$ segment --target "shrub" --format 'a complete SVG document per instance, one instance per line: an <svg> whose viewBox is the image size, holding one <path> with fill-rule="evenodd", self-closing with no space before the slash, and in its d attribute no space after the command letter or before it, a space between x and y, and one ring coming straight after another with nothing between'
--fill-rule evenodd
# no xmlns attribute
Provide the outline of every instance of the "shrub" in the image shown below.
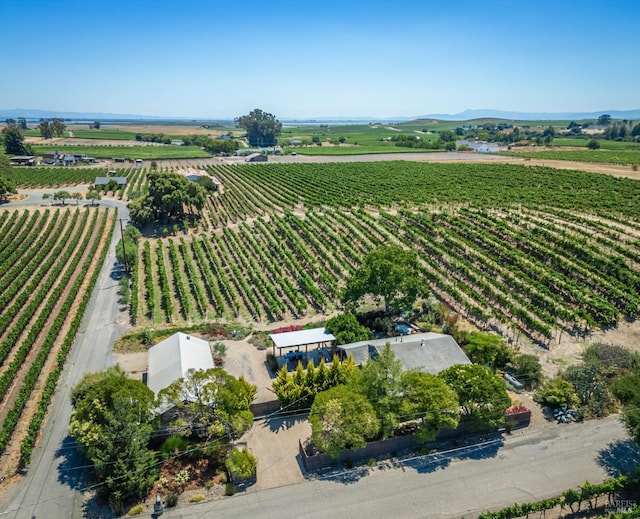
<svg viewBox="0 0 640 519"><path fill-rule="evenodd" d="M167 496L165 504L166 504L166 507L171 508L176 506L178 502L179 496L177 493L172 493Z"/></svg>
<svg viewBox="0 0 640 519"><path fill-rule="evenodd" d="M227 468L232 476L239 478L244 478L252 476L256 473L257 465L257 459L246 449L241 450L234 448L229 454L226 461Z"/></svg>
<svg viewBox="0 0 640 519"><path fill-rule="evenodd" d="M561 376L557 376L544 384L534 395L534 401L554 407L573 407L579 404L580 401L576 394L573 384Z"/></svg>
<svg viewBox="0 0 640 519"><path fill-rule="evenodd" d="M231 496L235 494L236 490L236 488L234 484L232 483L227 483L225 487L225 495L227 496Z"/></svg>
<svg viewBox="0 0 640 519"><path fill-rule="evenodd" d="M202 494L197 494L190 497L189 500L190 503L198 503L203 501L207 498Z"/></svg>
<svg viewBox="0 0 640 519"><path fill-rule="evenodd" d="M181 436L177 435L172 435L164 441L160 448L160 452L166 456L170 456L186 450L187 446L187 442L185 438Z"/></svg>
<svg viewBox="0 0 640 519"><path fill-rule="evenodd" d="M142 504L140 504L131 508L127 514L130 517L142 514L144 512L144 508Z"/></svg>

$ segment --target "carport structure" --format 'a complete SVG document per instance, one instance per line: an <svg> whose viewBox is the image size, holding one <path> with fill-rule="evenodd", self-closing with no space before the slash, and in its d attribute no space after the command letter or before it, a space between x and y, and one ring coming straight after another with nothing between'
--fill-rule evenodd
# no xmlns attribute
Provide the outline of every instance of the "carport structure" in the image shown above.
<svg viewBox="0 0 640 519"><path fill-rule="evenodd" d="M309 345L318 345L318 347L326 347L328 342L329 344L337 339L324 328L316 328L312 329L272 334L268 335L273 342L273 355L276 356L276 348L278 348L278 355L282 356L283 349L297 348L295 351L291 351L285 354L286 361L302 358L303 354L300 350L301 345L305 347L304 356L307 359L308 349Z"/></svg>

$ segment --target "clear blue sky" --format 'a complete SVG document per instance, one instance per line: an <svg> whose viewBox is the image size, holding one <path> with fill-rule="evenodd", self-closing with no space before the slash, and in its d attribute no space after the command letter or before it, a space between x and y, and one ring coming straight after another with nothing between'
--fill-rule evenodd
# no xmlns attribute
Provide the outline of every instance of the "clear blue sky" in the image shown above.
<svg viewBox="0 0 640 519"><path fill-rule="evenodd" d="M283 118L346 116L384 118L487 108L531 112L591 111L640 108L640 54L637 42L640 0L384 0L262 0L81 0L1 0L0 109L20 108L88 112L103 112L202 118L231 118L257 107Z"/></svg>

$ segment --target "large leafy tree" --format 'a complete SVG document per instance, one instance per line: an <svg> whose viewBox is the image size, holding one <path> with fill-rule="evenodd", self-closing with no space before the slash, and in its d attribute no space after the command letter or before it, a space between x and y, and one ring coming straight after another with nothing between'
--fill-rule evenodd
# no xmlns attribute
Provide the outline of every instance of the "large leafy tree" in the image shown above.
<svg viewBox="0 0 640 519"><path fill-rule="evenodd" d="M457 393L452 389L438 376L421 372L411 371L405 373L402 378L402 391L403 397L400 409L403 421L414 420L419 420L417 435L418 441L427 441L435 439L438 430L442 428L454 429L459 423L459 405Z"/></svg>
<svg viewBox="0 0 640 519"><path fill-rule="evenodd" d="M623 421L628 432L635 442L640 445L640 370L636 370L615 380L612 385L612 390L614 394L624 405L622 416Z"/></svg>
<svg viewBox="0 0 640 519"><path fill-rule="evenodd" d="M51 129L54 134L58 137L62 137L66 128L66 126L61 118L54 118L51 124Z"/></svg>
<svg viewBox="0 0 640 519"><path fill-rule="evenodd" d="M317 448L333 457L337 457L344 449L357 449L365 446L367 440L375 438L381 428L374 409L370 402L362 395L345 386L340 385L318 394L311 408L309 417L312 429L312 441Z"/></svg>
<svg viewBox="0 0 640 519"><path fill-rule="evenodd" d="M72 390L71 401L74 409L70 421L70 432L92 463L95 479L103 484L97 487L100 495L107 497L115 510L120 510L127 501L144 497L151 487L155 478L154 456L147 446L153 427L154 394L142 382L131 379L116 365L105 371L86 375Z"/></svg>
<svg viewBox="0 0 640 519"><path fill-rule="evenodd" d="M185 435L207 440L218 439L224 436L233 439L240 436L250 428L253 422L253 415L248 408L255 397L257 388L242 377L237 379L219 368L204 370L189 370L187 376L176 381L160 392L157 398L163 405L175 405L175 419L171 424Z"/></svg>
<svg viewBox="0 0 640 519"><path fill-rule="evenodd" d="M172 219L180 219L184 217L186 208L191 212L202 209L206 201L206 191L200 184L190 181L184 176L171 173L152 171L147 176L149 182L147 195L133 200L129 205L132 221L138 225L143 225L156 222L166 222Z"/></svg>
<svg viewBox="0 0 640 519"><path fill-rule="evenodd" d="M479 428L487 427L497 427L503 423L506 409L512 404L506 390L504 382L488 368L475 364L460 364L449 367L438 375L456 392L459 398L462 419Z"/></svg>
<svg viewBox="0 0 640 519"><path fill-rule="evenodd" d="M478 332L471 332L465 335L466 343L463 349L473 363L485 365L493 370L504 368L512 359L514 354L514 350L508 346L500 336L494 333Z"/></svg>
<svg viewBox="0 0 640 519"><path fill-rule="evenodd" d="M28 155L30 150L24 143L24 137L18 126L6 126L2 131L5 150L6 154L23 155Z"/></svg>
<svg viewBox="0 0 640 519"><path fill-rule="evenodd" d="M346 312L338 315L332 318L326 323L325 328L336 337L336 344L340 345L352 343L369 339L373 336L370 329L362 325L361 326L354 314Z"/></svg>
<svg viewBox="0 0 640 519"><path fill-rule="evenodd" d="M425 295L426 285L423 278L420 274L418 260L415 251L406 250L397 245L389 245L376 248L366 255L361 265L348 280L342 299L345 304L355 304L368 293L377 299L382 298L384 302L386 311L392 309L396 311L410 308L419 296Z"/></svg>
<svg viewBox="0 0 640 519"><path fill-rule="evenodd" d="M278 121L274 115L264 112L260 109L254 109L249 114L241 116L235 119L236 124L244 129L247 133L247 138L252 146L274 146L277 142L277 138L280 134L282 129L282 124Z"/></svg>
<svg viewBox="0 0 640 519"><path fill-rule="evenodd" d="M37 127L39 130L42 138L46 140L47 139L51 139L53 136L54 130L52 124L47 120L43 120Z"/></svg>

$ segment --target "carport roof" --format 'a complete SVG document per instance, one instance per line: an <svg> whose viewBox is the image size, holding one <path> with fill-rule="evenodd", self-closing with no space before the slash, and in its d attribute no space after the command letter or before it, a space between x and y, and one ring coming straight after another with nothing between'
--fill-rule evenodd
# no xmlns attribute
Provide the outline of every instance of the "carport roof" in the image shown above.
<svg viewBox="0 0 640 519"><path fill-rule="evenodd" d="M276 347L283 348L306 345L311 344L322 343L330 341L335 341L336 339L331 333L327 332L325 328L315 328L313 329L271 334L269 336L273 341Z"/></svg>

